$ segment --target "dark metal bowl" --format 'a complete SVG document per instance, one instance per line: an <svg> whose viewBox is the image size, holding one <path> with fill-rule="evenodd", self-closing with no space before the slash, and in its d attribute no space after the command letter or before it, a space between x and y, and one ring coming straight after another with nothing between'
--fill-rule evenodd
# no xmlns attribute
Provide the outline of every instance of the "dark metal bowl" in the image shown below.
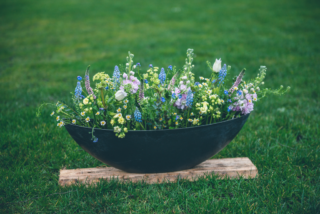
<svg viewBox="0 0 320 214"><path fill-rule="evenodd" d="M168 172L188 169L193 167L208 159L223 149L239 132L249 117L249 114L239 118L208 125L187 128L163 130L129 131L123 139L119 139L111 129L95 129L94 135L99 139L97 143L93 143L91 139L91 128L88 128L75 125L66 125L65 127L74 140L86 151L91 155L102 162L127 172L144 173L153 173Z"/></svg>

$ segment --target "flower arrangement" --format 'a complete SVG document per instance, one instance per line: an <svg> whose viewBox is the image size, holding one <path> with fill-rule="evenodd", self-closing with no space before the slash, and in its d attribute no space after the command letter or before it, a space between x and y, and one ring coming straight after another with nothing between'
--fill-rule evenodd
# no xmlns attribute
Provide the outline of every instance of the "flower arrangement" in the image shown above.
<svg viewBox="0 0 320 214"><path fill-rule="evenodd" d="M113 129L117 137L124 138L128 130L150 130L173 129L210 124L249 114L254 108L254 103L270 93L281 95L291 88L283 89L283 85L277 90L261 89L266 73L267 67L262 65L256 78L247 82L243 80L246 69L243 69L237 77L231 78L227 75L230 71L231 66L223 65L221 59L216 59L213 65L207 62L209 68L211 72L208 78L203 77L195 78L193 71L193 49L188 49L186 62L182 69L178 69L174 66L169 65L166 69L157 67L150 64L143 74L140 63L133 64L133 54L129 52L125 66L121 67L115 66L112 77L102 71L93 76L94 89L91 87L92 83L90 79L88 66L84 77L78 76L73 98L73 108L69 107L66 103L59 101L56 105L56 110L51 113L57 122L57 126L61 127L67 124L74 124L88 127L92 127L92 142L98 142L98 138L94 136L94 128L100 128ZM228 86L227 82L232 83Z"/></svg>

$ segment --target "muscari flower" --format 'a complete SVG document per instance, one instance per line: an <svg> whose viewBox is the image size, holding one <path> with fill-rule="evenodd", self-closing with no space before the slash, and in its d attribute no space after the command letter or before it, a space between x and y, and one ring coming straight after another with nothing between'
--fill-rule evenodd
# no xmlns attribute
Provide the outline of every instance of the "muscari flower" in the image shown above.
<svg viewBox="0 0 320 214"><path fill-rule="evenodd" d="M142 122L141 115L141 113L137 107L134 113L135 120L138 122Z"/></svg>
<svg viewBox="0 0 320 214"><path fill-rule="evenodd" d="M163 85L164 83L166 78L166 74L164 68L161 68L161 70L158 78L159 78L161 84Z"/></svg>
<svg viewBox="0 0 320 214"><path fill-rule="evenodd" d="M113 80L115 88L116 89L118 84L120 83L120 72L118 66L115 66L113 76Z"/></svg>
<svg viewBox="0 0 320 214"><path fill-rule="evenodd" d="M75 97L79 102L79 100L81 96L82 90L81 83L79 82L77 82L77 85L75 89Z"/></svg>
<svg viewBox="0 0 320 214"><path fill-rule="evenodd" d="M186 98L186 106L190 108L191 108L193 101L193 94L191 90L189 90Z"/></svg>
<svg viewBox="0 0 320 214"><path fill-rule="evenodd" d="M219 81L219 85L223 84L224 82L224 80L227 74L227 70L226 65L225 63L224 65L221 69L219 73L219 78L218 76Z"/></svg>

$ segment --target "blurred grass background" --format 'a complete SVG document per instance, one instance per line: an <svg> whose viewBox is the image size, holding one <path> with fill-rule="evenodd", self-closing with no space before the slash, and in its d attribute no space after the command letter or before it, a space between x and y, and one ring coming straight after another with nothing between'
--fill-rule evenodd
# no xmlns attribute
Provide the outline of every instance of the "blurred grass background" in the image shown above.
<svg viewBox="0 0 320 214"><path fill-rule="evenodd" d="M70 0L41 1L29 0L0 0L0 9L0 175L0 211L4 213L32 213L36 212L69 213L84 211L91 213L205 213L320 213L319 130L320 111L319 107L320 33L320 1L306 0L233 1L229 0L150 1ZM223 62L233 66L230 75L235 76L243 67L247 68L246 79L255 77L260 65L268 66L265 87L291 86L292 90L286 96L265 98L257 104L246 125L233 142L213 158L249 157L258 168L260 177L253 180L219 181L214 176L194 182L183 181L173 184L123 184L115 181L102 183L98 186L86 188L82 186L58 187L59 169L104 166L79 148L64 129L57 128L54 120L48 115L53 109L45 109L40 119L35 116L37 106L42 103L68 99L76 84L76 76L83 75L87 66L91 64L91 74L102 70L111 74L115 65L124 64L128 50L135 54L134 60L146 68L150 63L160 67L174 65L181 67L184 63L187 48L193 48L196 55L194 59L196 75L208 75L206 60L214 62L215 58L222 58Z"/></svg>

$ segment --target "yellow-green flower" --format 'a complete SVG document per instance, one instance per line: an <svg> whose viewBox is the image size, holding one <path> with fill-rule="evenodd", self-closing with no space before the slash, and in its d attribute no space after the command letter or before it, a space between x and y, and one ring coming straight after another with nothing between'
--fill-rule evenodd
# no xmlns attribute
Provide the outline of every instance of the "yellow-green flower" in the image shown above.
<svg viewBox="0 0 320 214"><path fill-rule="evenodd" d="M83 99L83 104L87 105L89 103L89 99L88 98L84 98L86 99Z"/></svg>
<svg viewBox="0 0 320 214"><path fill-rule="evenodd" d="M118 121L120 124L124 124L125 123L125 119L122 117L121 116L118 120Z"/></svg>
<svg viewBox="0 0 320 214"><path fill-rule="evenodd" d="M124 131L126 134L128 131L128 130L125 126Z"/></svg>
<svg viewBox="0 0 320 214"><path fill-rule="evenodd" d="M114 123L114 121L115 120L111 119L110 123L113 127Z"/></svg>

